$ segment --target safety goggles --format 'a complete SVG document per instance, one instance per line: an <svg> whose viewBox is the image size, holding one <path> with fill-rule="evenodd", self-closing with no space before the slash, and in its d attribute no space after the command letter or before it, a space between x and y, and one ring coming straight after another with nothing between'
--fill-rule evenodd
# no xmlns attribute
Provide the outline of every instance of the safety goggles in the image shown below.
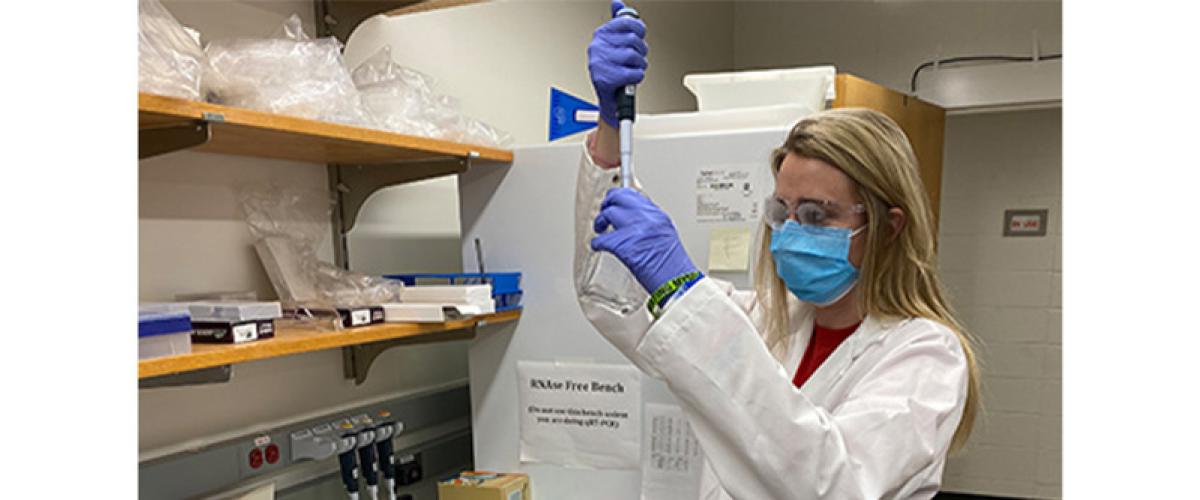
<svg viewBox="0 0 1200 500"><path fill-rule="evenodd" d="M773 196L768 196L764 202L764 220L774 230L778 231L788 219L792 219L801 224L824 227L830 227L850 223L850 218L854 215L866 212L866 207L862 204L847 206L829 200L800 199L794 207L789 207L785 202Z"/></svg>

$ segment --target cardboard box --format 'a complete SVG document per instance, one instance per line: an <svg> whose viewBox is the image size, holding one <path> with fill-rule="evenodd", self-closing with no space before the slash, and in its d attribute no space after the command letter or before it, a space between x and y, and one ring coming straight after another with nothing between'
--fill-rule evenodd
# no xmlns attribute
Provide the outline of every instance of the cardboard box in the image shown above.
<svg viewBox="0 0 1200 500"><path fill-rule="evenodd" d="M438 488L438 500L531 500L529 480L527 474L507 473L465 472L447 480L439 481Z"/></svg>

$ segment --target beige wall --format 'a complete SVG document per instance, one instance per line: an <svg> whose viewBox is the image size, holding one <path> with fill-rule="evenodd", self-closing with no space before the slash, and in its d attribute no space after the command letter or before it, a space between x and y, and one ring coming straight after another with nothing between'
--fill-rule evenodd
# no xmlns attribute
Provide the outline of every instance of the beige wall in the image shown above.
<svg viewBox="0 0 1200 500"><path fill-rule="evenodd" d="M965 0L851 1L740 1L736 3L734 29L734 62L739 69L796 66L833 63L843 72L849 72L895 89L908 91L911 72L921 63L935 59L962 55L1001 54L1030 55L1033 47L1033 31L1037 33L1044 54L1061 52L1061 1Z"/></svg>
<svg viewBox="0 0 1200 500"><path fill-rule="evenodd" d="M372 195L363 206L355 226L349 235L348 242L351 265L356 271L373 274L389 274L431 272L458 272L462 270L457 176L447 176L413 183L386 188ZM477 266L472 259L465 270L474 271Z"/></svg>
<svg viewBox="0 0 1200 500"><path fill-rule="evenodd" d="M300 15L309 36L315 32L314 18L315 10L312 2L305 0L160 0L176 18L186 25L200 31L204 42L217 39L237 37L261 37L273 35L288 16L294 13Z"/></svg>

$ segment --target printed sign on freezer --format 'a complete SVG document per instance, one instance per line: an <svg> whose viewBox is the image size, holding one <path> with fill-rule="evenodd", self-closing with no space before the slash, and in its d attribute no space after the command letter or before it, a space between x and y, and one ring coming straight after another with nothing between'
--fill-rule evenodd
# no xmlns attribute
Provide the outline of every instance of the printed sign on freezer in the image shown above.
<svg viewBox="0 0 1200 500"><path fill-rule="evenodd" d="M762 169L763 165L729 165L725 166L706 167L699 170L696 180L696 215L698 223L733 223L753 221L759 219L761 202L756 183L755 169Z"/></svg>

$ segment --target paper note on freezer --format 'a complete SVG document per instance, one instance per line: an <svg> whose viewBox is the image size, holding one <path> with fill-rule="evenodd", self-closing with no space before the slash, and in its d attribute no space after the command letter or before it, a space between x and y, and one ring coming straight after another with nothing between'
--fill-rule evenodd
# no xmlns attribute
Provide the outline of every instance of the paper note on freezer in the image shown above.
<svg viewBox="0 0 1200 500"><path fill-rule="evenodd" d="M703 456L698 442L685 415L678 406L647 403L645 413L646 428L643 446L641 500L693 500L698 497L701 468L703 464Z"/></svg>
<svg viewBox="0 0 1200 500"><path fill-rule="evenodd" d="M718 227L710 230L709 259L709 271L746 271L749 267L750 251L752 236L750 228L746 227Z"/></svg>

